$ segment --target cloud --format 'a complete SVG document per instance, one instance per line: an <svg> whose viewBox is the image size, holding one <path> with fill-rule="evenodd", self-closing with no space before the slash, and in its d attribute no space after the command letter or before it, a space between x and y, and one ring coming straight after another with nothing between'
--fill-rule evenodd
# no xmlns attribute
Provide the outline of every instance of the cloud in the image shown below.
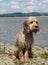
<svg viewBox="0 0 48 65"><path fill-rule="evenodd" d="M13 9L19 8L18 2L14 1L11 1L10 3L10 7Z"/></svg>
<svg viewBox="0 0 48 65"><path fill-rule="evenodd" d="M27 6L23 8L22 6L22 8L23 12L29 13L27 12L33 12L34 10L34 6Z"/></svg>
<svg viewBox="0 0 48 65"><path fill-rule="evenodd" d="M25 1L21 0L17 0L17 3L15 0L11 2L11 7L12 9L16 9L17 11L17 9L21 11L22 12L32 12L34 7L33 5L32 7L33 3L34 0L23 0Z"/></svg>
<svg viewBox="0 0 48 65"><path fill-rule="evenodd" d="M48 6L48 0L0 0L0 13L6 13L19 12L28 12L26 13L35 11L36 13L36 11L39 12L48 12L48 8L47 10Z"/></svg>
<svg viewBox="0 0 48 65"><path fill-rule="evenodd" d="M48 0L43 0L44 3L48 3Z"/></svg>
<svg viewBox="0 0 48 65"><path fill-rule="evenodd" d="M1 3L3 0L0 0Z"/></svg>
<svg viewBox="0 0 48 65"><path fill-rule="evenodd" d="M0 14L6 13L5 3L6 4L3 0L2 0L0 0Z"/></svg>
<svg viewBox="0 0 48 65"><path fill-rule="evenodd" d="M48 10L46 11L47 8L46 8L48 4L48 0L38 0L40 1L36 0L23 0L25 1L21 0L13 0L15 1L12 0L11 8L17 10L15 11L19 10L18 11L20 10L22 12L31 12L35 11L40 12L47 12Z"/></svg>
<svg viewBox="0 0 48 65"><path fill-rule="evenodd" d="M6 13L6 9L2 8L0 8L0 14Z"/></svg>

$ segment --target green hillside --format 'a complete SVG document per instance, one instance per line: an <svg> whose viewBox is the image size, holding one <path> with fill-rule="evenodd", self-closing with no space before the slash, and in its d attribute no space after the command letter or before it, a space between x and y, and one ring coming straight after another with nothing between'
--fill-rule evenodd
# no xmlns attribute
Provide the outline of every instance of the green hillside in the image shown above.
<svg viewBox="0 0 48 65"><path fill-rule="evenodd" d="M37 12L27 13L23 13L17 12L17 13L5 14L0 14L0 17L19 17L30 16L48 16L48 13L41 13Z"/></svg>

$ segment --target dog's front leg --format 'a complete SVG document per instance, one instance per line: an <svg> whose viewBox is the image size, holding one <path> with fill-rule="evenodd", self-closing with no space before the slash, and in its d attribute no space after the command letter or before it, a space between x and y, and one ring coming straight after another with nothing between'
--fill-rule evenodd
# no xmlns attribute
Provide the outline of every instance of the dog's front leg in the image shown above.
<svg viewBox="0 0 48 65"><path fill-rule="evenodd" d="M32 58L33 56L32 52L32 48L30 46L28 49L29 58Z"/></svg>
<svg viewBox="0 0 48 65"><path fill-rule="evenodd" d="M24 56L22 50L23 49L19 49L19 58L21 62L24 62Z"/></svg>
<svg viewBox="0 0 48 65"><path fill-rule="evenodd" d="M29 56L28 55L28 51L26 51L24 55L25 61L26 62L30 62Z"/></svg>

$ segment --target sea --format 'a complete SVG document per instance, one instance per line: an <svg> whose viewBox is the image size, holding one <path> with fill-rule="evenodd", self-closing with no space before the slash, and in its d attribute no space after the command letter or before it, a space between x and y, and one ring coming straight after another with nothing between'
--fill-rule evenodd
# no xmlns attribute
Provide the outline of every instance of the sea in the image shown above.
<svg viewBox="0 0 48 65"><path fill-rule="evenodd" d="M0 17L0 42L2 42L12 44L12 43L15 44L16 42L16 36L19 30L22 29L24 21L29 17ZM48 16L36 16L38 20L40 28L40 29L39 33L38 31L36 35L34 32L33 36L34 34L34 45L43 46L41 47L46 46L48 46Z"/></svg>

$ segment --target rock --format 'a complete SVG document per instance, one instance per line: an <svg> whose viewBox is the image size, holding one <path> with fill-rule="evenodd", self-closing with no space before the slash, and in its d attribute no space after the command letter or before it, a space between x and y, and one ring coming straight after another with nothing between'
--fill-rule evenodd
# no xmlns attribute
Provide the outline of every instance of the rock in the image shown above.
<svg viewBox="0 0 48 65"><path fill-rule="evenodd" d="M0 42L0 65L48 65L48 47L42 47L44 48L36 46L33 46L32 50L33 56L33 57L29 63L23 63L18 60L14 55L14 51L15 47L14 44L8 44Z"/></svg>
<svg viewBox="0 0 48 65"><path fill-rule="evenodd" d="M35 45L32 49L33 55L35 57L39 57L44 58L45 56L45 52L43 48L36 46Z"/></svg>
<svg viewBox="0 0 48 65"><path fill-rule="evenodd" d="M45 54L45 58L48 58L48 47L44 47Z"/></svg>

